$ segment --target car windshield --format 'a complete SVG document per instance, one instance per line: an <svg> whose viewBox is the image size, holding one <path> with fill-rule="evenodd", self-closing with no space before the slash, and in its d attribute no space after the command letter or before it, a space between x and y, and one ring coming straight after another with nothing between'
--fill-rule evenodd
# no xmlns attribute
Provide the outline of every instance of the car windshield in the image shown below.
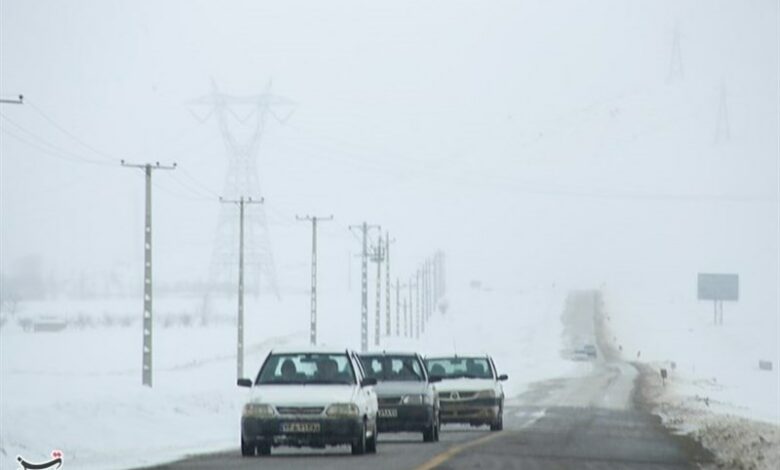
<svg viewBox="0 0 780 470"><path fill-rule="evenodd" d="M256 384L352 384L356 383L355 376L347 354L311 353L286 353L284 354L271 354L266 360L257 377Z"/></svg>
<svg viewBox="0 0 780 470"><path fill-rule="evenodd" d="M424 381L425 378L423 366L415 356L407 355L362 355L360 359L367 376L382 381Z"/></svg>
<svg viewBox="0 0 780 470"><path fill-rule="evenodd" d="M441 358L432 358L426 360L426 366L429 373L432 377L439 377L445 379L461 378L488 379L493 379L493 373L488 360L483 357L445 357Z"/></svg>

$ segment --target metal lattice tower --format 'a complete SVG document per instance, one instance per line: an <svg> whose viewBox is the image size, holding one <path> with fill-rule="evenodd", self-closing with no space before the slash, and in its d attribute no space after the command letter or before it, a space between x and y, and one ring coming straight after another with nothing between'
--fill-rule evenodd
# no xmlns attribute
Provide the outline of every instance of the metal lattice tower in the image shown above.
<svg viewBox="0 0 780 470"><path fill-rule="evenodd" d="M285 98L266 93L250 96L235 96L221 93L213 83L211 93L192 104L211 107L203 121L212 117L216 120L223 139L228 160L228 169L225 177L223 195L227 200L245 196L261 198L262 194L258 166L259 147L269 115L282 123L274 111L275 107L289 107L294 103ZM279 291L271 242L264 209L260 206L247 214L245 224L245 272L246 292L258 295L261 291L270 292L279 298ZM224 206L220 213L216 232L209 277L212 291L223 293L232 292L235 282L235 268L239 255L237 249L238 229L233 212Z"/></svg>

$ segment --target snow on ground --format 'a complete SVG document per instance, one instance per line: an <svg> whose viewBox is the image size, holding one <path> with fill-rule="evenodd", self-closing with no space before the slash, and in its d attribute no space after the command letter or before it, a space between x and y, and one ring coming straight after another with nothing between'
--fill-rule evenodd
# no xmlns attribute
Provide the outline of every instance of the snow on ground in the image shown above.
<svg viewBox="0 0 780 470"><path fill-rule="evenodd" d="M57 333L29 333L9 322L0 332L0 468L13 467L17 454L35 462L47 459L52 448L62 450L68 463L83 469L118 469L175 459L187 454L231 447L238 441L238 418L246 392L236 386L236 330L234 324L219 323L208 326L163 327L164 319L160 318L154 330L154 389L140 386L141 335L139 327L70 329ZM255 370L270 347L309 336L300 326L301 316L280 314L270 329L256 316L248 315L246 337L246 370ZM248 306L255 311L291 311L288 304L273 301L258 303L250 301ZM101 311L120 314L125 303L99 302ZM191 303L182 299L180 308L186 311ZM62 310L52 302L50 310Z"/></svg>
<svg viewBox="0 0 780 470"><path fill-rule="evenodd" d="M12 467L18 454L30 460L45 460L53 448L62 450L68 463L78 468L107 470L137 467L173 460L195 453L237 448L240 411L248 391L236 387L235 324L225 323L162 326L165 318L161 315L154 331L154 388L140 386L140 332L137 324L128 328L119 327L73 328L57 333L30 333L9 321L0 331L0 468ZM405 338L381 338L380 349L417 350L424 353L492 353L501 372L511 376L504 386L509 397L522 393L530 382L588 371L586 366L560 359L561 314L565 293L548 288L525 292L453 289L446 314L436 313L420 340ZM254 375L268 350L280 344L305 344L308 340L308 296L300 295L283 301L247 299L245 376ZM354 291L348 295L325 295L320 314L322 344L359 348L359 293ZM121 313L132 306L125 302L99 302L95 305L79 305L84 312ZM197 312L197 301L168 299L160 302L162 311ZM64 307L54 302L32 306L27 311L59 311ZM233 302L224 302L219 308L227 311L234 308ZM373 309L370 309L370 329L373 333Z"/></svg>
<svg viewBox="0 0 780 470"><path fill-rule="evenodd" d="M778 334L776 312L753 311L730 304L725 304L726 317L724 326L713 325L711 307L681 297L666 302L630 299L611 290L604 294L603 318L608 342L624 359L641 363L644 398L667 426L680 433L690 434L715 454L717 466L729 468L777 468L780 464L780 378L778 371ZM759 360L773 361L773 369L769 371L759 369ZM670 375L664 384L660 374L662 367Z"/></svg>

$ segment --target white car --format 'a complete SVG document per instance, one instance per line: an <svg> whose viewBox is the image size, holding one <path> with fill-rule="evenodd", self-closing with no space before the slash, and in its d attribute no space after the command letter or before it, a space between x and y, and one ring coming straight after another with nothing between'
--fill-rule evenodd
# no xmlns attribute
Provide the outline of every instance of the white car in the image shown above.
<svg viewBox="0 0 780 470"><path fill-rule="evenodd" d="M376 453L378 402L373 386L377 383L376 379L366 377L356 353L349 350L322 350L308 348L287 351L275 350L269 353L255 379L238 379L238 386L251 387L251 395L243 410L241 421L241 450L243 456L268 455L275 446L320 447L349 444L353 454Z"/></svg>
<svg viewBox="0 0 780 470"><path fill-rule="evenodd" d="M501 382L507 380L508 376L498 374L491 356L456 356L426 358L426 367L431 378L442 380L436 385L440 406L440 423L464 423L474 426L489 425L492 431L499 431L503 429L504 392Z"/></svg>

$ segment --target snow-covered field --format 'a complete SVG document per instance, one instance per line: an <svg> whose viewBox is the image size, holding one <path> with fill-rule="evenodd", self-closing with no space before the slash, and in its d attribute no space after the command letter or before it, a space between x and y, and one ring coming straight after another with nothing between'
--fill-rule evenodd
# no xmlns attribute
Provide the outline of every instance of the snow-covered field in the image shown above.
<svg viewBox="0 0 780 470"><path fill-rule="evenodd" d="M154 329L155 361L154 388L150 389L140 386L140 335L136 327L71 329L58 333L29 333L9 322L0 332L0 468L12 467L18 454L32 460L45 460L52 449L61 449L69 463L80 469L122 469L171 460L193 453L237 448L240 410L247 392L235 386L235 329L231 324ZM560 359L561 311L565 292L547 289L524 292L507 292L464 289L450 296L447 315L436 314L420 341L403 338L382 338L380 348L418 350L424 353L487 352L493 354L502 373L511 375L505 387L509 396L522 392L529 382L581 372L584 366ZM246 364L247 376L257 369L266 352L275 345L307 342L308 300L302 296L285 301L249 301L246 332L247 353ZM353 347L359 346L358 293L336 300L336 296L330 296L330 307L321 312L323 343ZM182 300L182 309L187 310L188 302Z"/></svg>

